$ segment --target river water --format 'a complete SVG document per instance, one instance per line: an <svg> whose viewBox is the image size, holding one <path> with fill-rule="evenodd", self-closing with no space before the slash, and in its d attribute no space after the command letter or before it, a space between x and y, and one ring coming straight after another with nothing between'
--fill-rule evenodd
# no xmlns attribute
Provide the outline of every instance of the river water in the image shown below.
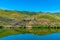
<svg viewBox="0 0 60 40"><path fill-rule="evenodd" d="M32 34L20 34L12 35L1 38L0 39L1 40L60 40L60 33L51 33L53 34L42 35L44 36Z"/></svg>

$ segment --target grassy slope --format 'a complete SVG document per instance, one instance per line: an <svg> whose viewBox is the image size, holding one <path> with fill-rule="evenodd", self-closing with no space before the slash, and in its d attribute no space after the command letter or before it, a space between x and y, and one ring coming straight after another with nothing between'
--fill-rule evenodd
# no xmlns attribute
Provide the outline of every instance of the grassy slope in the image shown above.
<svg viewBox="0 0 60 40"><path fill-rule="evenodd" d="M12 25L19 22L21 22L20 25L22 23L24 23L20 21L24 20L28 18L32 18L30 19L34 18L35 19L27 22L25 22L26 25L35 26L39 26L44 25L42 26L47 25L54 26L55 25L59 26L60 26L60 14L54 14L46 13L40 12L42 13L36 12L30 12L20 11L22 12L17 11L5 10L0 10L0 25L8 26L6 25L10 26L10 23ZM19 23L18 25L19 27ZM51 24L55 24L53 25Z"/></svg>

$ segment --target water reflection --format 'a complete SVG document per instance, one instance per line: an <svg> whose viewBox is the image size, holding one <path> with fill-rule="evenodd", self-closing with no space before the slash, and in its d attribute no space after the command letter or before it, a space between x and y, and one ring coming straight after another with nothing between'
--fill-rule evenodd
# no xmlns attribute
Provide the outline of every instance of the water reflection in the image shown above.
<svg viewBox="0 0 60 40"><path fill-rule="evenodd" d="M3 37L5 38L0 38L0 40L60 40L60 33L54 33L52 34L45 35L43 36L39 36L32 34L20 34L9 36Z"/></svg>
<svg viewBox="0 0 60 40"><path fill-rule="evenodd" d="M41 35L40 36L49 34L53 33L60 32L60 28L3 28L5 29L1 29L0 32L0 37L3 37L8 36L14 34L24 34L28 33L37 35Z"/></svg>

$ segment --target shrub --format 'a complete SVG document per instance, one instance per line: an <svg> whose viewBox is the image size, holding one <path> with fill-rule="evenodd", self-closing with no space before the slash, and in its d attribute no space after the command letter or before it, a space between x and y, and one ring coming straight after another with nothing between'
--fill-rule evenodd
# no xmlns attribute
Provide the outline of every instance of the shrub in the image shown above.
<svg viewBox="0 0 60 40"><path fill-rule="evenodd" d="M0 26L0 29L5 28L2 26Z"/></svg>

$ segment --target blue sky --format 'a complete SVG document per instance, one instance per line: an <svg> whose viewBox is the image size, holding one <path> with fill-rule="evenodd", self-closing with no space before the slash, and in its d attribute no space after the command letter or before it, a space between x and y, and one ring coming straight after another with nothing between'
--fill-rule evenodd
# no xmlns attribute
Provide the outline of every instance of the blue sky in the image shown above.
<svg viewBox="0 0 60 40"><path fill-rule="evenodd" d="M28 11L32 11L39 12L37 11L50 12L60 12L60 0L0 0L0 8L2 9L15 10Z"/></svg>

